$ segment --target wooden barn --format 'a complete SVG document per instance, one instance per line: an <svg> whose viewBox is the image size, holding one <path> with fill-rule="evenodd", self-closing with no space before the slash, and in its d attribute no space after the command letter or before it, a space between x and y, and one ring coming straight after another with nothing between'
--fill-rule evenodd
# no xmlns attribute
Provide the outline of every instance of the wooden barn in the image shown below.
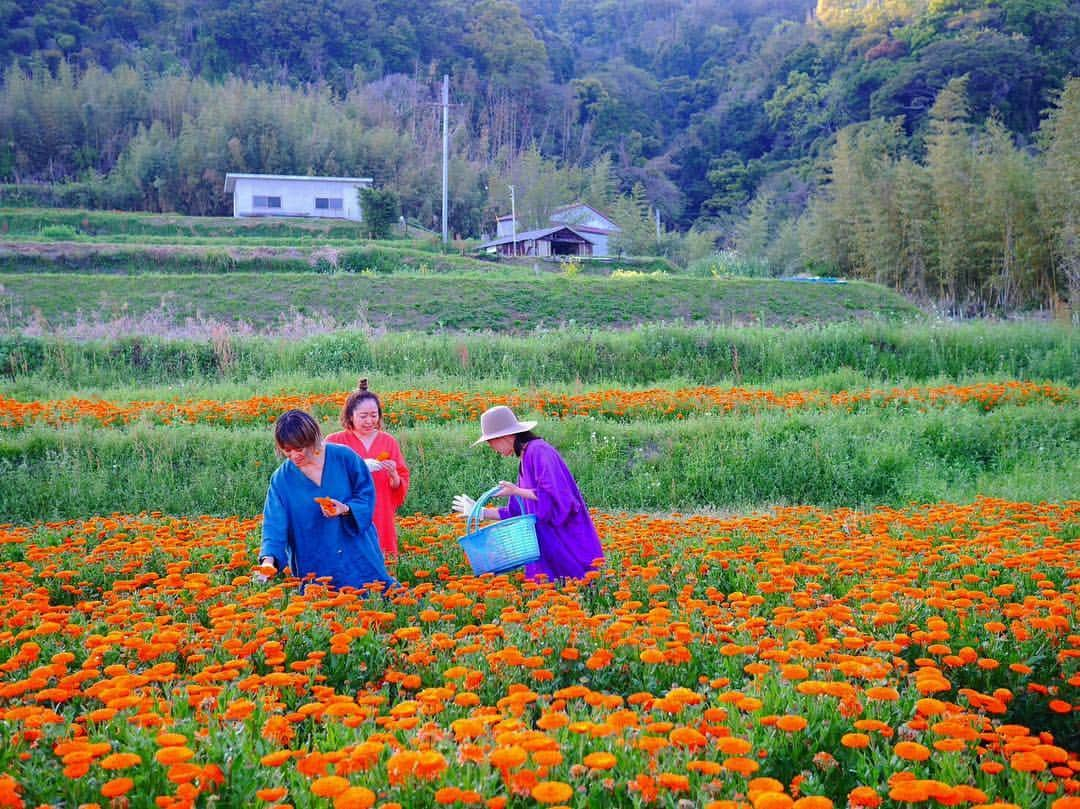
<svg viewBox="0 0 1080 809"><path fill-rule="evenodd" d="M569 225L558 225L551 227L537 230L521 232L514 235L503 236L480 245L479 250L504 256L534 256L538 257L559 256L592 256L592 242Z"/></svg>
<svg viewBox="0 0 1080 809"><path fill-rule="evenodd" d="M516 255L575 255L597 257L605 257L611 255L610 240L621 232L621 228L607 216L591 206L579 202L556 209L549 218L552 227L543 230L518 233L517 238L519 245L527 234L551 232L553 228L569 227L577 237L585 238L590 247L574 252L536 253L517 252ZM512 237L515 231L520 229L520 223L514 220L513 215L508 214L496 217L497 230L495 239L480 246L482 250L501 244ZM515 255L507 249L499 249L500 254Z"/></svg>

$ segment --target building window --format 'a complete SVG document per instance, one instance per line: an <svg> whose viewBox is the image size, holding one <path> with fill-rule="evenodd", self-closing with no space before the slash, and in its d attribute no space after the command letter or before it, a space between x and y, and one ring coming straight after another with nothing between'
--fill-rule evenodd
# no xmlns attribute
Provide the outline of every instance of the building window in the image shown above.
<svg viewBox="0 0 1080 809"><path fill-rule="evenodd" d="M281 196L269 196L255 195L253 198L253 208L277 209L281 208Z"/></svg>
<svg viewBox="0 0 1080 809"><path fill-rule="evenodd" d="M315 206L316 210L322 210L341 211L343 208L343 198L315 198Z"/></svg>

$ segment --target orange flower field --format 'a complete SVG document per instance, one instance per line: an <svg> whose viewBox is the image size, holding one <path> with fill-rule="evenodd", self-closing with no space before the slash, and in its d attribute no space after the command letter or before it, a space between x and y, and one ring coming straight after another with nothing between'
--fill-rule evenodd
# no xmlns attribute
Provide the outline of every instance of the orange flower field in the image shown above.
<svg viewBox="0 0 1080 809"><path fill-rule="evenodd" d="M761 389L701 387L674 390L654 389L636 391L602 390L579 394L512 393L507 395L484 392L465 393L434 390L406 390L386 393L383 397L388 425L405 426L423 422L474 422L495 398L511 407L554 417L579 416L620 420L643 419L673 419L769 409L842 409L915 407L921 409L969 403L985 411L1004 404L1044 402L1075 405L1080 403L1080 393L1068 386L1012 381L920 388L867 389L830 394L817 390L782 393ZM305 408L321 419L334 418L347 395L346 391L329 394L285 394L234 401L136 401L121 404L104 400L74 398L52 401L22 401L0 396L0 428L20 428L37 423L58 426L73 423L120 425L143 419L154 423L240 425L272 423L283 410Z"/></svg>
<svg viewBox="0 0 1080 809"><path fill-rule="evenodd" d="M258 520L120 515L30 526L0 526L0 807L492 807L552 806L801 809L878 807L1078 809L1080 800L1080 501L1037 505L982 499L970 505L942 504L862 512L801 507L742 517L595 515L610 558L584 583L557 587L512 576L473 578L457 543L461 520L418 516L401 519L400 588L389 592L334 592L313 583L302 595L289 579L255 583ZM656 392L529 400L537 410L617 415L620 407L679 413L724 406L722 394L699 389L664 396ZM393 394L393 409L407 419L467 419L479 399L430 393ZM69 402L18 413L5 401L6 422L137 418L143 411ZM1067 390L1005 385L894 397L923 407L948 394L991 407L999 397L1072 398ZM235 411L175 403L154 418L261 420L293 404L281 399L234 403ZM859 397L777 397L728 390L733 406L856 406ZM865 397L887 405L892 392Z"/></svg>

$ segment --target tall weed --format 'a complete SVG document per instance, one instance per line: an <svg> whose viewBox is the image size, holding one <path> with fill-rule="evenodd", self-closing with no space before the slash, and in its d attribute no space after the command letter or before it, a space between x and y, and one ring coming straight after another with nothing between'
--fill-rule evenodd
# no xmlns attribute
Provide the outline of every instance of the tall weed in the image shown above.
<svg viewBox="0 0 1080 809"><path fill-rule="evenodd" d="M295 313L281 321L288 329L287 340L240 333L230 339L230 362L223 366L214 347L223 337L213 320L189 321L190 339L123 337L76 342L52 337L0 337L0 374L14 382L27 376L61 381L72 387L257 379L290 374L362 373L404 379L429 375L463 382L498 378L518 385L587 384L648 385L675 378L694 383L766 384L779 380L842 373L881 382L941 380L989 376L1080 385L1080 338L1074 328L1045 324L975 324L960 326L905 326L881 324L847 324L792 330L771 328L647 327L633 333L580 330L541 332L525 337L376 332L365 324L353 331L309 335L326 325L320 317Z"/></svg>

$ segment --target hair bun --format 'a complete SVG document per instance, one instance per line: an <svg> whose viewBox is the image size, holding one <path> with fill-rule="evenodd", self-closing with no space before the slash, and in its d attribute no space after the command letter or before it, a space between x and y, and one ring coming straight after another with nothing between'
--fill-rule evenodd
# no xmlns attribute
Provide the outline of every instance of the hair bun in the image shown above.
<svg viewBox="0 0 1080 809"><path fill-rule="evenodd" d="M360 378L357 385L357 390L363 392L368 390L368 381L366 377L364 378Z"/></svg>

